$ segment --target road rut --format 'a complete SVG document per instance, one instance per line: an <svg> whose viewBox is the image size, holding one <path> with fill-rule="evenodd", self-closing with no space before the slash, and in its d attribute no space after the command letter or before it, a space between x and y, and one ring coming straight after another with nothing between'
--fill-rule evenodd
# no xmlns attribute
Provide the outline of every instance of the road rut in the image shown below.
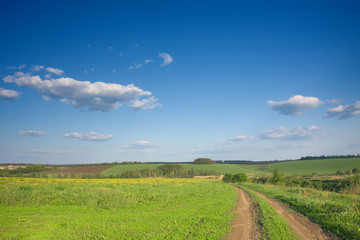
<svg viewBox="0 0 360 240"><path fill-rule="evenodd" d="M257 226L255 222L254 215L254 210L251 203L249 196L241 189L237 187L234 187L238 194L238 199L235 208L233 212L237 216L232 221L232 229L228 236L227 235L227 240L254 240L258 238L259 234Z"/></svg>

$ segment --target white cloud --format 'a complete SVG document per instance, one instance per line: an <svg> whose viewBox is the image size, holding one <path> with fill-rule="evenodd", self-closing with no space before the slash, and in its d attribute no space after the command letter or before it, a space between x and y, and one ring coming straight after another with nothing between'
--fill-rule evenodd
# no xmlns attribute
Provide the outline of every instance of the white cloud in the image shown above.
<svg viewBox="0 0 360 240"><path fill-rule="evenodd" d="M65 133L64 136L66 138L76 138L80 140L93 141L105 141L109 140L113 138L113 135L109 134L102 134L94 132L86 133L80 133L75 132L71 133Z"/></svg>
<svg viewBox="0 0 360 240"><path fill-rule="evenodd" d="M153 63L153 60L149 59L145 59L145 61L143 62L137 62L133 64L130 66L129 66L128 70L131 70L135 68L141 68L145 63L145 65L149 63Z"/></svg>
<svg viewBox="0 0 360 240"><path fill-rule="evenodd" d="M25 68L25 66L27 65L23 64L19 66L10 66L6 67L7 69L16 70L20 70L24 68Z"/></svg>
<svg viewBox="0 0 360 240"><path fill-rule="evenodd" d="M31 70L34 71L39 71L45 68L43 65L36 65L32 67Z"/></svg>
<svg viewBox="0 0 360 240"><path fill-rule="evenodd" d="M129 144L124 147L127 149L137 149L141 150L150 149L158 148L163 146L164 145L148 141L136 141L134 142Z"/></svg>
<svg viewBox="0 0 360 240"><path fill-rule="evenodd" d="M0 88L0 99L9 100L7 101L12 101L17 99L21 93L13 90L3 89L5 88Z"/></svg>
<svg viewBox="0 0 360 240"><path fill-rule="evenodd" d="M81 151L66 150L50 149L31 149L31 150L27 152L33 154L77 154L83 152Z"/></svg>
<svg viewBox="0 0 360 240"><path fill-rule="evenodd" d="M151 97L147 99L138 100L134 100L132 104L133 109L136 111L150 110L156 107L161 107L161 105L162 104L158 103L158 99L157 99L152 96L153 97Z"/></svg>
<svg viewBox="0 0 360 240"><path fill-rule="evenodd" d="M308 109L315 108L325 103L315 97L307 97L300 95L296 95L291 97L288 100L277 102L270 100L269 99L268 104L273 110L277 111L282 114L289 115L301 115L304 111Z"/></svg>
<svg viewBox="0 0 360 240"><path fill-rule="evenodd" d="M360 101L356 101L355 103L348 105L340 105L334 108L328 108L328 110L325 116L324 117L326 118L335 117L339 119L345 119L359 115L360 115Z"/></svg>
<svg viewBox="0 0 360 240"><path fill-rule="evenodd" d="M161 67L166 66L173 62L173 58L167 53L159 53L159 57L162 58L163 58L164 61L163 62L161 65Z"/></svg>
<svg viewBox="0 0 360 240"><path fill-rule="evenodd" d="M41 131L35 130L22 130L18 132L20 133L19 134L22 136L43 136L48 134L48 132Z"/></svg>
<svg viewBox="0 0 360 240"><path fill-rule="evenodd" d="M114 47L110 46L109 45L108 50L113 50L113 48Z"/></svg>
<svg viewBox="0 0 360 240"><path fill-rule="evenodd" d="M48 72L59 76L63 74L64 72L63 70L55 68L49 67L48 67L44 69Z"/></svg>
<svg viewBox="0 0 360 240"><path fill-rule="evenodd" d="M250 136L242 135L241 136L237 136L232 138L230 138L230 140L235 141L243 141L250 140L254 137Z"/></svg>
<svg viewBox="0 0 360 240"><path fill-rule="evenodd" d="M88 81L80 81L70 78L60 78L47 80L43 80L38 76L33 76L27 73L18 72L13 75L8 76L2 79L8 83L13 82L20 86L32 88L53 99L58 99L62 102L81 108L87 108L91 110L108 111L116 109L125 104L132 105L135 110L139 110L152 109L156 101L151 97L151 92L143 90L131 84L125 86L118 84L112 83L96 82L92 83ZM147 98L141 99L144 97L149 97L147 102ZM160 106L156 104L155 106Z"/></svg>
<svg viewBox="0 0 360 240"><path fill-rule="evenodd" d="M337 104L341 102L341 100L339 99L330 99L332 100L327 100L327 102L333 104Z"/></svg>
<svg viewBox="0 0 360 240"><path fill-rule="evenodd" d="M268 140L272 139L285 140L307 140L315 138L323 134L324 130L320 127L316 126L310 126L303 128L300 126L294 129L288 129L284 127L280 126L282 127L278 127L273 130L264 131L260 134L260 138L263 139Z"/></svg>

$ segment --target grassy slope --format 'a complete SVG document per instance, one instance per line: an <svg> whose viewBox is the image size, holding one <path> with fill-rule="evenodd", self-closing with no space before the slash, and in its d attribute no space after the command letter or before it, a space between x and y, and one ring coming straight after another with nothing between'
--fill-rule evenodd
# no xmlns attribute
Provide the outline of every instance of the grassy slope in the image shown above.
<svg viewBox="0 0 360 240"><path fill-rule="evenodd" d="M208 165L194 164L179 164L181 165L186 169L190 169L209 170L209 171L213 170L221 174L229 173L233 174L240 173L262 173L261 171L251 170L250 170L240 167L236 164L212 164ZM154 169L163 164L135 164L133 165L118 165L108 169L102 172L102 174L107 176L110 175L116 175L128 170L138 170L146 168L150 169Z"/></svg>
<svg viewBox="0 0 360 240"><path fill-rule="evenodd" d="M78 179L60 179L0 178L0 239L160 239L223 239L230 229L230 221L233 217L229 213L236 203L236 192L231 186L215 180L183 179L95 179L88 180Z"/></svg>
<svg viewBox="0 0 360 240"><path fill-rule="evenodd" d="M339 170L343 171L350 170L355 167L360 168L360 158L346 158L342 159L333 159L313 160L293 161L274 163L270 164L252 165L223 164L198 165L196 164L180 164L187 169L191 168L205 170L213 170L221 174L230 173L230 174L243 173L266 174L272 173L273 170L277 168L285 175L290 175L311 174L315 172L319 174L332 174ZM161 165L162 164L135 164L133 165L119 165L108 169L102 172L105 176L120 174L125 171L130 170L134 170L146 168L153 169Z"/></svg>
<svg viewBox="0 0 360 240"><path fill-rule="evenodd" d="M342 159L334 159L312 160L308 160L288 162L269 164L268 168L273 170L277 168L286 175L310 174L315 172L319 174L332 174L339 170L343 171L352 169L356 167L360 168L360 158L346 158Z"/></svg>

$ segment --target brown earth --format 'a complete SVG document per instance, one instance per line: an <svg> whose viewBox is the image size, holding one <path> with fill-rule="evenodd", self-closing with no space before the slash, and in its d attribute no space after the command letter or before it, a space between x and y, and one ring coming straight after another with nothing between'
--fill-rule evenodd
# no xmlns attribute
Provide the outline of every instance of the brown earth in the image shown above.
<svg viewBox="0 0 360 240"><path fill-rule="evenodd" d="M234 187L238 194L238 199L235 208L233 212L236 216L232 221L231 225L232 229L228 236L227 235L227 240L254 240L259 238L260 234L257 226L255 222L255 210L252 206L249 196L241 189L237 187Z"/></svg>
<svg viewBox="0 0 360 240"><path fill-rule="evenodd" d="M290 227L300 239L307 240L324 239L340 239L336 237L331 237L325 234L321 228L321 227L316 224L312 222L306 217L297 212L296 212L291 209L285 204L277 201L255 190L251 190L268 202L279 214L283 218L287 221Z"/></svg>
<svg viewBox="0 0 360 240"><path fill-rule="evenodd" d="M77 173L92 174L96 174L100 173L105 170L113 166L94 166L92 167L84 167L74 168L62 169L47 171L46 171L42 173L49 174L54 174L58 173L60 174Z"/></svg>

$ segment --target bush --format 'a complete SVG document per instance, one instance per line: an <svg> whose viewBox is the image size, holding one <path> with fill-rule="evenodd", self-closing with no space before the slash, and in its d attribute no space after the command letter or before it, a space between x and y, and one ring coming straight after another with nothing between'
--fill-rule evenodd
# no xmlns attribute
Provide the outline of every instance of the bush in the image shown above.
<svg viewBox="0 0 360 240"><path fill-rule="evenodd" d="M270 183L274 184L278 184L283 181L283 177L279 170L279 169L276 168L273 173L273 175L271 179L270 178Z"/></svg>
<svg viewBox="0 0 360 240"><path fill-rule="evenodd" d="M222 177L222 181L227 183L232 181L232 177L234 177L230 174L225 174L223 178Z"/></svg>
<svg viewBox="0 0 360 240"><path fill-rule="evenodd" d="M233 182L250 182L250 180L247 176L247 175L243 173L239 173L234 175L233 174L232 181Z"/></svg>

